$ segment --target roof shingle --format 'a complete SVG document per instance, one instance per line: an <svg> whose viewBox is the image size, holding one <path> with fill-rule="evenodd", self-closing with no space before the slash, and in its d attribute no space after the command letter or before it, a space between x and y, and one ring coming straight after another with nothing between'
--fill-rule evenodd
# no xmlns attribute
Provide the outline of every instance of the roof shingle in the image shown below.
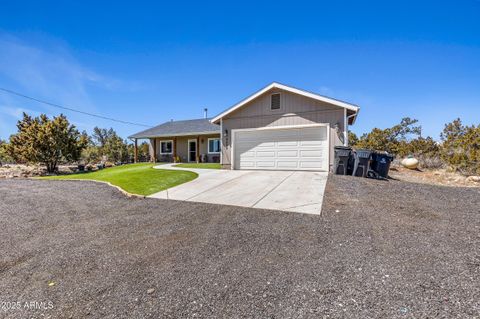
<svg viewBox="0 0 480 319"><path fill-rule="evenodd" d="M128 137L131 138L143 138L160 137L175 136L196 135L216 133L220 133L220 126L215 124L211 124L210 119L192 119L194 120L171 121L167 122L146 130L134 134Z"/></svg>

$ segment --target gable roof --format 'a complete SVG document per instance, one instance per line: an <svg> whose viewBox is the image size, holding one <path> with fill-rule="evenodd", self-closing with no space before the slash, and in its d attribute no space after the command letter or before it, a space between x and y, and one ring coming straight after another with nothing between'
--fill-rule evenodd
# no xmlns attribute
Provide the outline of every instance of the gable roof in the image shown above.
<svg viewBox="0 0 480 319"><path fill-rule="evenodd" d="M128 137L131 138L141 138L164 137L177 136L196 135L200 135L220 133L220 129L219 125L214 124L213 125L209 119L194 119L192 120L169 121L154 127L137 133Z"/></svg>
<svg viewBox="0 0 480 319"><path fill-rule="evenodd" d="M352 125L354 121L356 116L359 111L359 106L314 93L299 89L289 86L275 82L274 82L260 90L241 101L218 115L211 120L212 123L218 123L220 119L231 113L236 110L270 90L275 88L307 97L324 102L344 108L353 112L355 115L352 120Z"/></svg>

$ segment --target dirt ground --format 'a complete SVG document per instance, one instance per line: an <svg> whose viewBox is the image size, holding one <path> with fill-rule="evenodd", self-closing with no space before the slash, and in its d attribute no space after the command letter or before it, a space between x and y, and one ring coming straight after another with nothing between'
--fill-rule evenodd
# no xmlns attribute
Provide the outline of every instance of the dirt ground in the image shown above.
<svg viewBox="0 0 480 319"><path fill-rule="evenodd" d="M480 311L480 188L443 187L396 181L380 181L344 176L329 176L322 214L318 216L229 206L167 200L128 198L109 186L91 182L69 181L45 181L20 179L0 180L0 218L2 225L0 236L0 318L326 318L479 318Z"/></svg>
<svg viewBox="0 0 480 319"><path fill-rule="evenodd" d="M422 169L422 168L413 170L405 168L400 165L396 165L391 167L389 174L390 177L397 180L415 183L419 183L444 186L465 187L480 187L480 180L476 182L469 179L468 176L464 176L458 173L451 172L445 169Z"/></svg>

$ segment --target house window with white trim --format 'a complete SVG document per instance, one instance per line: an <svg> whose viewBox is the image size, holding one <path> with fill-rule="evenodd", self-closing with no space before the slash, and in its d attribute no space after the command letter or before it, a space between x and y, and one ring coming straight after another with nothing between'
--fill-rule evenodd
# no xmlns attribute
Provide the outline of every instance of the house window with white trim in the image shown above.
<svg viewBox="0 0 480 319"><path fill-rule="evenodd" d="M220 139L218 138L209 138L208 141L208 153L211 154L219 154L220 152Z"/></svg>
<svg viewBox="0 0 480 319"><path fill-rule="evenodd" d="M280 99L280 93L275 93L271 95L271 110L277 110L281 108Z"/></svg>
<svg viewBox="0 0 480 319"><path fill-rule="evenodd" d="M160 141L160 154L172 154L173 148L173 141L169 140L164 140L166 141Z"/></svg>

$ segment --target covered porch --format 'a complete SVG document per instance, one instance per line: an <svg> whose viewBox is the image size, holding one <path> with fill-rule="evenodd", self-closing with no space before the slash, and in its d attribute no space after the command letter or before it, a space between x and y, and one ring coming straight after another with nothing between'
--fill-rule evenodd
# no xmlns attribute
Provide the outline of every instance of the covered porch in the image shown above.
<svg viewBox="0 0 480 319"><path fill-rule="evenodd" d="M149 139L149 148L150 158L152 162L170 162L193 163L220 163L220 134L204 134L202 135L168 136L153 137ZM137 141L135 138L135 162L138 158Z"/></svg>

